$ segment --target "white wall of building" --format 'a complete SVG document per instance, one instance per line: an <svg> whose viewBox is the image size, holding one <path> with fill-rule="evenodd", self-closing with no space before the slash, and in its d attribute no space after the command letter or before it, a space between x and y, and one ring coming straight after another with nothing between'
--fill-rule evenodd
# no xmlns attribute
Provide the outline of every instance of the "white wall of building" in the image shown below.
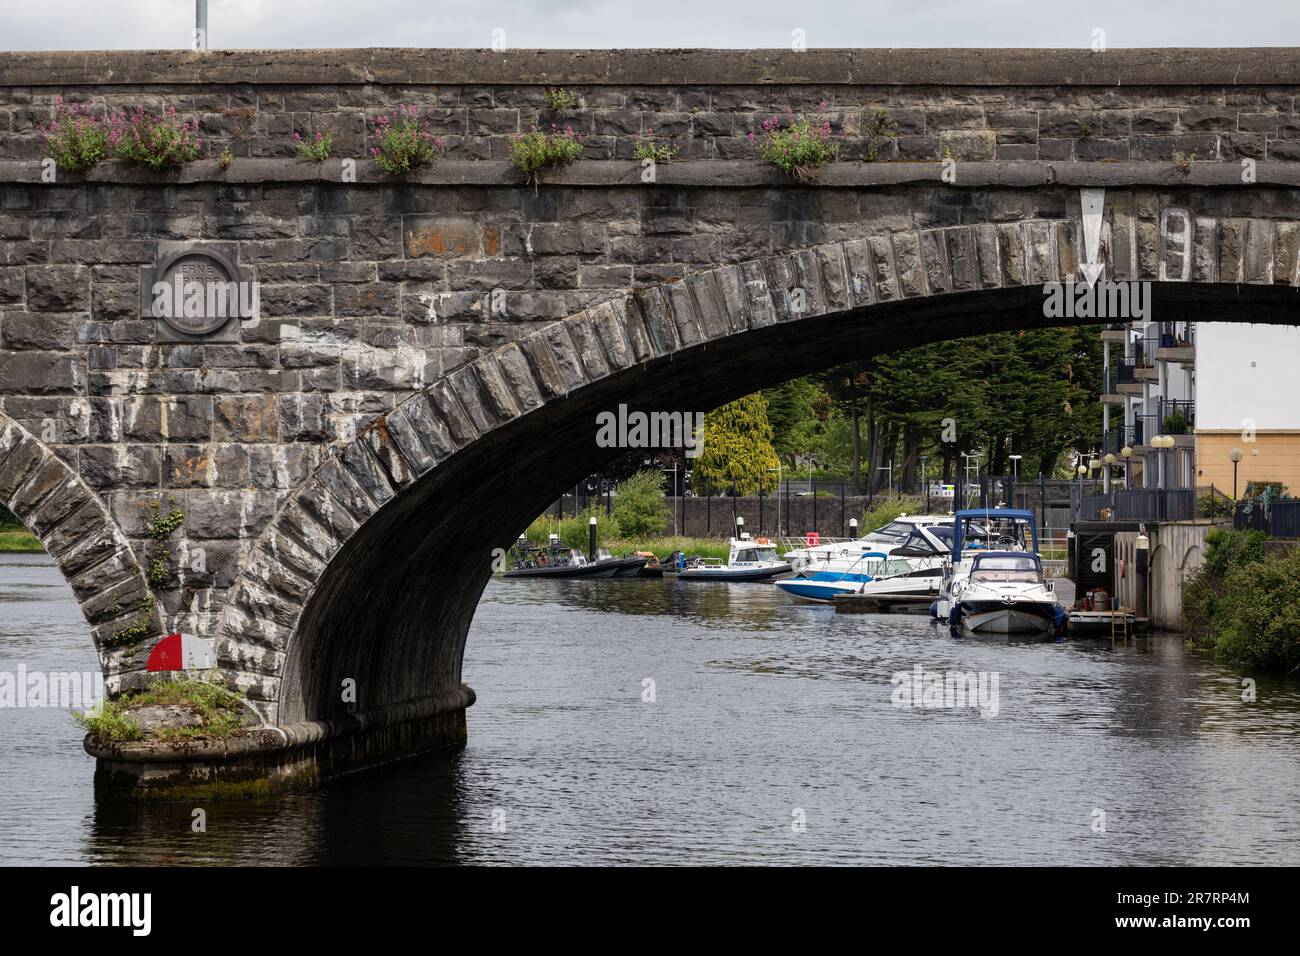
<svg viewBox="0 0 1300 956"><path fill-rule="evenodd" d="M1300 430L1300 327L1201 322L1196 327L1196 427L1201 430L1240 430L1247 420L1253 420L1256 430Z"/></svg>

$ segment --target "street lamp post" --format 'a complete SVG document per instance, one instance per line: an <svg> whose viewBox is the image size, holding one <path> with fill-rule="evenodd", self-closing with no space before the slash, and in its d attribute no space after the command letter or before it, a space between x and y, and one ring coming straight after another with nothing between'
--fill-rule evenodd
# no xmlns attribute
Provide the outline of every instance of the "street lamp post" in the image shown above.
<svg viewBox="0 0 1300 956"><path fill-rule="evenodd" d="M1129 470L1130 468L1130 460L1134 450L1126 444L1121 450L1120 454L1123 462L1124 474L1124 486L1125 490L1129 490L1130 484Z"/></svg>
<svg viewBox="0 0 1300 956"><path fill-rule="evenodd" d="M921 468L921 477L922 483L925 493L925 512L928 516L930 512L930 490L926 473L926 468L927 458L923 455L920 460Z"/></svg>
<svg viewBox="0 0 1300 956"><path fill-rule="evenodd" d="M980 452L977 451L973 452L963 452L962 456L965 460L965 474L966 482L965 495L969 496L970 492L971 474L971 462L974 461L975 467L975 477L978 481L978 461L981 456ZM969 504L969 500L967 496L967 504Z"/></svg>
<svg viewBox="0 0 1300 956"><path fill-rule="evenodd" d="M1238 466L1243 457L1243 452L1237 448L1232 448L1227 456L1233 465L1233 500L1236 501L1238 494Z"/></svg>

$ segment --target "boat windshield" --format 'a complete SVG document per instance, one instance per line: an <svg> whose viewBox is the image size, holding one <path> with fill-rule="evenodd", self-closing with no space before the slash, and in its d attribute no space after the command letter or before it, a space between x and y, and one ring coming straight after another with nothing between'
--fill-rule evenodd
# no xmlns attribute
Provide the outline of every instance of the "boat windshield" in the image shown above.
<svg viewBox="0 0 1300 956"><path fill-rule="evenodd" d="M914 531L915 527L914 523L903 521L894 521L869 533L866 537L873 540L882 540L896 542L901 542Z"/></svg>
<svg viewBox="0 0 1300 956"><path fill-rule="evenodd" d="M754 547L737 550L734 561L738 563L745 562L777 561L777 552L775 546L771 547Z"/></svg>
<svg viewBox="0 0 1300 956"><path fill-rule="evenodd" d="M912 570L911 564L906 559L884 559L864 563L863 572L877 579L907 574Z"/></svg>
<svg viewBox="0 0 1300 956"><path fill-rule="evenodd" d="M970 576L971 580L977 582L1021 582L1036 583L1042 580L1040 567L1033 557L1009 555L985 557L978 560Z"/></svg>

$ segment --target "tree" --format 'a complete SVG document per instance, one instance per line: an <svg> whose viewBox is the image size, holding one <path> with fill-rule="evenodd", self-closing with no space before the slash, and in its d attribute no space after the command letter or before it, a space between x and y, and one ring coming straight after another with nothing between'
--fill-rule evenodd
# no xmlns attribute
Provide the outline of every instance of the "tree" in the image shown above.
<svg viewBox="0 0 1300 956"><path fill-rule="evenodd" d="M761 485L770 489L775 485L779 461L772 443L773 429L767 415L767 402L761 393L753 393L709 413L705 419L704 446L694 465L695 489L700 489L704 483L717 490L729 490L734 486L739 495L755 495Z"/></svg>
<svg viewBox="0 0 1300 956"><path fill-rule="evenodd" d="M633 538L662 534L671 514L663 498L664 475L654 470L642 470L616 486L614 493L613 517L621 538Z"/></svg>
<svg viewBox="0 0 1300 956"><path fill-rule="evenodd" d="M834 404L817 377L807 377L792 380L762 393L768 404L768 418L774 430L773 447L787 466L794 467L798 458L816 451L824 442Z"/></svg>

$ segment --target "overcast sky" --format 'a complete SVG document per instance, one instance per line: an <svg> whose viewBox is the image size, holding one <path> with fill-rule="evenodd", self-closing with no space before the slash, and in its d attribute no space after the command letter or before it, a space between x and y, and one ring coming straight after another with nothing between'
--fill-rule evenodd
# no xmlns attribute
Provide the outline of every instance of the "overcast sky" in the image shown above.
<svg viewBox="0 0 1300 956"><path fill-rule="evenodd" d="M790 48L795 30L802 30L808 47L1090 47L1094 29L1104 29L1107 47L1300 45L1300 3L1295 0L1040 0L1031 3L1000 0L895 0L888 2L841 0L439 0L209 0L209 34L212 48L403 46L408 47L489 47L498 29L507 47L593 48L646 47ZM179 48L189 46L194 0L0 0L0 50Z"/></svg>

